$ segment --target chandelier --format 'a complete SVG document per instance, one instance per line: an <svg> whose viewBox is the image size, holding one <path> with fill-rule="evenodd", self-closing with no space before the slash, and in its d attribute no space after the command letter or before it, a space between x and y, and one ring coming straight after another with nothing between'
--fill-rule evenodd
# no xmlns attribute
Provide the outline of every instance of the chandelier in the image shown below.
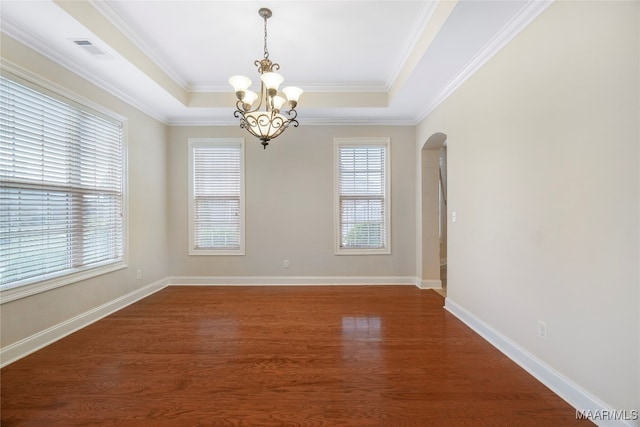
<svg viewBox="0 0 640 427"><path fill-rule="evenodd" d="M240 127L245 129L262 141L261 143L265 149L271 139L275 138L281 134L291 125L298 127L296 107L303 90L297 87L290 86L282 88L282 96L278 92L278 88L285 78L276 72L280 68L279 64L273 63L269 58L269 53L267 47L267 19L273 15L269 8L262 8L257 12L264 20L264 59L254 61L260 74L261 82L260 95L250 90L251 80L245 76L237 75L231 77L228 82L233 86L237 99L234 117L240 118ZM286 102L288 106L288 112L282 109ZM254 106L259 97L258 105Z"/></svg>

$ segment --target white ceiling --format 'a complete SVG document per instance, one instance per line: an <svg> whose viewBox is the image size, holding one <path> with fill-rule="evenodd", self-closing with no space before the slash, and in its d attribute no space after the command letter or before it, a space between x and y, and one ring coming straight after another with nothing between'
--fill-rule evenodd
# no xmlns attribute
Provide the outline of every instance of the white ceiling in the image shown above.
<svg viewBox="0 0 640 427"><path fill-rule="evenodd" d="M238 124L233 115L235 98L227 81L231 75L242 74L259 83L259 76L253 62L263 57L264 27L257 9L269 6L274 16L268 20L268 48L271 60L279 64L286 85L300 86L305 90L297 110L300 124L355 124L359 123L416 124L548 6L550 1L491 1L471 0L449 1L219 1L19 1L3 0L0 4L0 29L4 32L167 124ZM76 45L73 40L88 40L105 54L93 55Z"/></svg>

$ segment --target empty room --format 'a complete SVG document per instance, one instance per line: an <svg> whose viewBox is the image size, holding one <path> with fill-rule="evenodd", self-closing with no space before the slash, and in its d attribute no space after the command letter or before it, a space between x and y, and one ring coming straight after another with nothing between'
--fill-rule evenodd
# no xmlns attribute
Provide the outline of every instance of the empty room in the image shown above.
<svg viewBox="0 0 640 427"><path fill-rule="evenodd" d="M445 1L181 1L3 0L0 4L0 418L1 426L640 426L640 1Z"/></svg>

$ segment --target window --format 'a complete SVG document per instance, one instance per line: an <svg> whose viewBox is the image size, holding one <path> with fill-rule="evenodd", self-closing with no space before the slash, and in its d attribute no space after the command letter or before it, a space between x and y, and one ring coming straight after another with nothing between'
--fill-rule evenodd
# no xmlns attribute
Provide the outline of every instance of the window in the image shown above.
<svg viewBox="0 0 640 427"><path fill-rule="evenodd" d="M345 138L335 140L336 166L336 254L390 254L390 211L389 138Z"/></svg>
<svg viewBox="0 0 640 427"><path fill-rule="evenodd" d="M189 206L190 228L189 254L194 255L244 255L244 139L228 139L194 138L189 140L190 190Z"/></svg>
<svg viewBox="0 0 640 427"><path fill-rule="evenodd" d="M122 122L9 74L0 78L0 287L3 291L20 287L24 296L124 267L125 246L124 147ZM33 285L26 290L25 285Z"/></svg>

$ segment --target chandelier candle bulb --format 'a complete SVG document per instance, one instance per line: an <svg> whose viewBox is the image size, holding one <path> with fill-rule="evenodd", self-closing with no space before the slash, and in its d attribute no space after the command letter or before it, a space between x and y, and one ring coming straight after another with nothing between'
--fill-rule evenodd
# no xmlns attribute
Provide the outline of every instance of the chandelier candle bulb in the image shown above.
<svg viewBox="0 0 640 427"><path fill-rule="evenodd" d="M269 96L271 97L275 96L281 83L284 81L284 77L278 73L272 72L266 72L261 75L261 79L267 89Z"/></svg>
<svg viewBox="0 0 640 427"><path fill-rule="evenodd" d="M250 90L247 90L244 95L242 99L244 106L245 110L249 110L254 102L258 99L258 94Z"/></svg>
<svg viewBox="0 0 640 427"><path fill-rule="evenodd" d="M282 91L285 95L287 99L287 100L291 106L291 108L295 108L299 99L300 96L303 92L304 91L300 88L292 86L289 86L284 88L283 87Z"/></svg>
<svg viewBox="0 0 640 427"><path fill-rule="evenodd" d="M283 76L273 71L280 69L280 65L269 60L269 53L267 47L267 20L273 15L270 9L262 8L257 12L264 20L264 59L254 61L261 78L261 85L259 94L249 90L252 81L245 76L235 75L228 80L235 92L237 99L234 117L240 118L240 127L244 129L261 140L261 143L265 149L271 139L275 138L281 134L291 125L298 128L297 113L296 108L302 89L295 87L285 87L282 91L286 98L278 95L278 89L284 80ZM290 110L281 112L282 106L287 102ZM258 104L254 109L253 104L259 99Z"/></svg>
<svg viewBox="0 0 640 427"><path fill-rule="evenodd" d="M273 108L275 111L279 111L284 103L286 102L285 98L284 98L280 96L277 96L273 97Z"/></svg>
<svg viewBox="0 0 640 427"><path fill-rule="evenodd" d="M244 76L236 75L229 78L229 82L232 86L235 92L238 99L242 100L246 92L251 85L251 80Z"/></svg>

